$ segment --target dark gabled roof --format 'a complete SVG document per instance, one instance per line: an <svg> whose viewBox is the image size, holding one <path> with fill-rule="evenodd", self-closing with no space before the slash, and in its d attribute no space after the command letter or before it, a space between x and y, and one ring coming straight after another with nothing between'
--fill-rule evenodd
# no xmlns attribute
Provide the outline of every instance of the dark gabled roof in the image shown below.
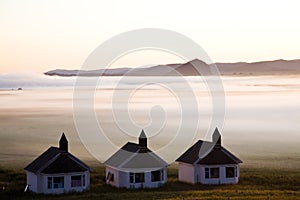
<svg viewBox="0 0 300 200"><path fill-rule="evenodd" d="M63 151L56 147L51 147L47 150L27 166L24 169L31 172L36 173L60 173L75 172L90 171L91 169L85 164L77 158L70 153L68 152Z"/></svg>
<svg viewBox="0 0 300 200"><path fill-rule="evenodd" d="M242 163L242 161L231 153L226 149L223 147L219 148L213 148L209 154L208 154L203 158L198 161L197 164L211 165L226 164L237 164Z"/></svg>
<svg viewBox="0 0 300 200"><path fill-rule="evenodd" d="M215 145L211 142L199 140L198 142L197 142L179 157L176 161L179 162L187 163L192 164L204 164L208 165L227 164L235 164L242 163L242 161L231 153L228 150L221 146Z"/></svg>
<svg viewBox="0 0 300 200"><path fill-rule="evenodd" d="M44 169L40 172L43 173L49 174L56 173L62 173L77 172L81 172L88 171L89 167L87 166L76 158L75 159L68 153L63 153L59 155L57 159L56 159L49 165ZM82 163L79 163L80 162Z"/></svg>
<svg viewBox="0 0 300 200"><path fill-rule="evenodd" d="M49 163L49 162L60 154L60 152L59 148L55 147L51 147L43 153L37 158L27 166L24 169L35 173L36 172L42 168L44 166Z"/></svg>
<svg viewBox="0 0 300 200"><path fill-rule="evenodd" d="M213 143L211 142L199 140L191 147L180 156L176 161L178 162L182 162L192 164L199 160L199 157L202 157L198 154L202 153L202 155L207 154L207 152L213 148ZM201 149L201 153L200 151Z"/></svg>
<svg viewBox="0 0 300 200"><path fill-rule="evenodd" d="M129 152L143 153L147 153L152 151L151 150L147 148L143 148L138 144L130 142L128 142L122 147L121 148L121 149Z"/></svg>
<svg viewBox="0 0 300 200"><path fill-rule="evenodd" d="M105 161L105 165L106 165L117 168L118 170L127 171L147 171L155 169L159 169L168 165L166 162L146 147L144 147L134 143L128 142L120 149L108 159Z"/></svg>

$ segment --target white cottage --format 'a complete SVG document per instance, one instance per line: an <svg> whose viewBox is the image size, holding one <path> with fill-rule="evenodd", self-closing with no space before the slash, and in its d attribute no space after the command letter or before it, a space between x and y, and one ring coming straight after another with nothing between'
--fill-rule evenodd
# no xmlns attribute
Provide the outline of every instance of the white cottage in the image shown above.
<svg viewBox="0 0 300 200"><path fill-rule="evenodd" d="M217 128L216 128L213 135L213 141L211 142L199 140L176 160L178 163L178 176L179 180L185 182L194 184L198 183L205 184L233 184L238 183L239 177L239 164L243 162L231 153L221 145L221 136Z"/></svg>
<svg viewBox="0 0 300 200"><path fill-rule="evenodd" d="M24 168L26 172L27 180L27 186L30 191L37 193L53 194L57 194L69 192L80 192L89 189L90 181L90 174L91 168L70 153L68 151L68 142L66 138L64 133L63 133L59 142L59 148L55 147L51 147L42 154L32 162L28 166Z"/></svg>
<svg viewBox="0 0 300 200"><path fill-rule="evenodd" d="M156 188L166 183L167 179L167 168L168 164L162 159L150 150L147 146L147 139L145 134L143 129L139 137L139 144L128 142L122 147L105 162L106 170L106 183L113 186L117 187L132 188Z"/></svg>

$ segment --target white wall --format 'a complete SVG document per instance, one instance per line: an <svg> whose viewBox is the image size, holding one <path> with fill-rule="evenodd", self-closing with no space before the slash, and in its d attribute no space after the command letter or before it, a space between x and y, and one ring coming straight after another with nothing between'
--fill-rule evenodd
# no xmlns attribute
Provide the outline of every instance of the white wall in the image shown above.
<svg viewBox="0 0 300 200"><path fill-rule="evenodd" d="M196 183L195 176L195 167L191 164L183 163L179 162L178 167L178 177L179 181L195 184L193 183Z"/></svg>
<svg viewBox="0 0 300 200"><path fill-rule="evenodd" d="M196 171L195 175L199 177L198 182L198 183L207 184L233 184L238 183L239 177L239 165L197 165L196 167ZM219 168L219 178L212 178L206 179L205 176L205 169L206 167L210 168L217 167ZM237 167L237 177L227 178L226 177L226 167Z"/></svg>
<svg viewBox="0 0 300 200"><path fill-rule="evenodd" d="M86 171L86 172L71 173L57 174L43 174L39 175L41 180L40 189L36 192L38 193L53 194L57 194L71 192L81 192L85 190L89 189L90 183L90 172ZM64 188L48 189L48 177L51 176L64 176ZM85 175L85 186L75 187L71 187L71 176L75 176L73 175Z"/></svg>
<svg viewBox="0 0 300 200"><path fill-rule="evenodd" d="M143 185L144 188L156 188L161 186L167 182L167 167L166 167L162 169L164 174L163 176L164 178L163 180L154 182L151 181L151 170L150 172L146 172L145 175L145 183Z"/></svg>
<svg viewBox="0 0 300 200"><path fill-rule="evenodd" d="M113 174L114 174L114 181L106 181L106 185L107 184L117 187L123 187L118 184L120 184L119 181L120 177L119 179L119 171L109 166L106 166L106 173L105 180L106 178L107 177L109 172Z"/></svg>
<svg viewBox="0 0 300 200"><path fill-rule="evenodd" d="M119 187L124 187L129 188L129 183L130 185L129 181L130 183L129 176L129 172L119 171L119 181L118 179L119 183Z"/></svg>
<svg viewBox="0 0 300 200"><path fill-rule="evenodd" d="M167 179L167 167L163 168L164 178L164 179L160 181L154 182L151 181L151 172L145 172L145 182L143 183L130 183L130 181L129 176L130 172L119 171L109 166L106 166L106 177L108 173L109 172L114 173L114 182L108 182L108 184L109 184L116 187L135 188L154 188L159 187L166 183Z"/></svg>
<svg viewBox="0 0 300 200"><path fill-rule="evenodd" d="M26 171L26 180L27 180L26 184L29 185L29 190L34 192L38 193L38 179L37 175L34 174L28 171Z"/></svg>
<svg viewBox="0 0 300 200"><path fill-rule="evenodd" d="M86 178L85 182L86 180L85 184L86 183L84 188L82 189L87 190L91 189L90 188L90 172L88 171L83 172L85 173L85 180Z"/></svg>

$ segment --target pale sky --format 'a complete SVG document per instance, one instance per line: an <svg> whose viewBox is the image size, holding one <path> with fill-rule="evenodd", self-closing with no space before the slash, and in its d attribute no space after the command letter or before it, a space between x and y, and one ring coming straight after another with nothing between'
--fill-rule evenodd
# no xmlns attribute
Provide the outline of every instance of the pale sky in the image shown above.
<svg viewBox="0 0 300 200"><path fill-rule="evenodd" d="M269 1L255 0L243 1L225 0L215 1L211 0L203 1L148 1L139 0L119 1L99 1L55 0L44 1L40 0L0 0L0 73L17 72L41 72L58 68L75 69L80 67L91 52L104 41L117 34L139 28L160 28L172 30L185 35L201 45L214 62L220 62L255 61L281 59L300 59L300 2L296 0ZM136 64L134 60L135 55L121 63L128 66ZM145 65L153 63L155 59L148 54L143 61ZM172 60L172 56L164 60Z"/></svg>

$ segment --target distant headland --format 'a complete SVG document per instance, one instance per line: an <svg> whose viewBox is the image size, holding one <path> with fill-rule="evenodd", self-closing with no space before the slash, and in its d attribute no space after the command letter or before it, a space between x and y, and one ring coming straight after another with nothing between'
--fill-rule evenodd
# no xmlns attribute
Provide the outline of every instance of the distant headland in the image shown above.
<svg viewBox="0 0 300 200"><path fill-rule="evenodd" d="M210 73L205 73L201 74L201 72L208 72L213 64L209 64L197 59L195 59L185 63L179 63L162 65L158 65L149 67L139 68L115 68L107 69L85 70L75 70L57 69L49 71L44 73L45 75L54 76L63 76L67 77L72 76L136 76L193 76L206 75ZM269 75L293 75L300 74L300 59L296 60L284 60L279 60L269 61L253 62L249 63L247 62L225 63L215 63L219 70L221 75L234 76L246 76Z"/></svg>

